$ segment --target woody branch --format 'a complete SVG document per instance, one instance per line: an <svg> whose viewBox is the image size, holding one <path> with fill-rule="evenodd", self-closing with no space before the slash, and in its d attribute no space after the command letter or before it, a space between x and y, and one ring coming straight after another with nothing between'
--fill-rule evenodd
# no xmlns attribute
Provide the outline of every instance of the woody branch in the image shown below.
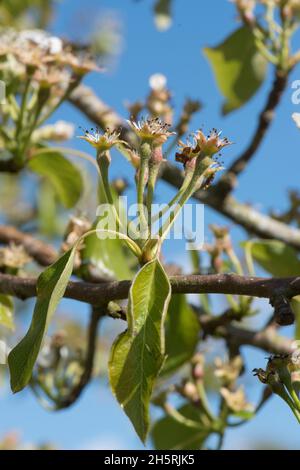
<svg viewBox="0 0 300 470"><path fill-rule="evenodd" d="M300 230L289 226L259 212L250 206L239 202L231 197L224 198L219 196L217 191L212 187L209 191L199 191L193 196L199 201L206 204L210 207L244 228L255 235L264 238L272 238L280 240L299 250L300 248ZM70 96L71 103L75 106L89 118L103 129L107 127L119 127L123 128L122 137L128 141L131 139L131 134L124 120L113 110L97 97L91 89L83 85L79 85ZM183 179L182 172L175 166L167 162L163 167L161 174L161 178L172 185L178 188L182 185ZM264 127L263 133L261 128L264 119L260 118L260 124L253 139L256 143L251 145L251 157L258 148L262 141L272 120L268 119L268 125ZM276 90L272 92L277 95L277 100L269 98L271 105L267 104L266 108L271 106L275 109L280 100L280 94L274 84ZM262 114L266 115L266 109Z"/></svg>
<svg viewBox="0 0 300 470"><path fill-rule="evenodd" d="M214 274L210 275L197 275L175 276L170 277L173 294L177 293L194 294L199 293L240 295L271 299L277 292L289 298L300 295L300 277L278 278L269 278L241 276L234 274ZM104 282L99 284L77 281L69 281L64 297L88 303L93 305L97 305L114 300L118 300L127 298L131 282L129 281L122 281ZM22 299L32 298L36 296L36 289L37 279L28 277L20 277L4 274L0 274L0 293L10 295Z"/></svg>

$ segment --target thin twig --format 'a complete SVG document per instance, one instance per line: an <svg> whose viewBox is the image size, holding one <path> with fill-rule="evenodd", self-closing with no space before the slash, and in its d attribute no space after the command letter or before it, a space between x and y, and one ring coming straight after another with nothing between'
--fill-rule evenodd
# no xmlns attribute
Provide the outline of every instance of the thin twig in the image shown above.
<svg viewBox="0 0 300 470"><path fill-rule="evenodd" d="M91 380L93 374L94 362L97 344L97 336L99 321L103 315L106 311L106 306L98 307L91 306L90 320L88 329L87 346L87 350L85 360L84 369L79 382L73 389L70 393L68 397L64 397L57 405L57 409L64 409L69 407L75 403Z"/></svg>
<svg viewBox="0 0 300 470"><path fill-rule="evenodd" d="M275 76L273 84L266 103L259 117L257 127L250 143L246 150L234 161L220 180L218 184L214 187L214 191L220 200L226 197L235 187L237 178L244 170L256 153L262 142L274 118L276 108L279 104L284 91L287 85L288 75L275 69Z"/></svg>

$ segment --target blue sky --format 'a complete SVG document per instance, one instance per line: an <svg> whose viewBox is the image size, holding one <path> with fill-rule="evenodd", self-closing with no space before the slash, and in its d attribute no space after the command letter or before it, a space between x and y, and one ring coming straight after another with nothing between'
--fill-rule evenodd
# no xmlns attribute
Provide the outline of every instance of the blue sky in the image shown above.
<svg viewBox="0 0 300 470"><path fill-rule="evenodd" d="M228 0L174 0L174 23L168 31L160 33L155 29L152 12L153 0L84 0L63 0L58 6L50 29L55 33L74 38L83 38L106 11L113 11L121 21L124 38L123 51L111 69L105 74L93 74L85 80L101 98L126 117L124 101L134 101L147 93L149 76L158 72L166 75L178 110L187 96L201 100L204 106L200 114L194 119L193 128L198 129L203 123L206 130L216 126L235 143L234 147L224 150L225 167L248 142L255 127L258 111L264 103L271 80L271 74L257 95L242 109L224 118L220 113L222 98L218 91L210 68L201 51L202 47L216 45L237 26L233 5ZM136 449L142 448L127 419L118 407L104 383L93 383L75 406L69 410L51 414L41 408L30 393L26 391L14 397L4 389L0 398L0 435L15 428L21 432L25 441L53 441L63 448L113 448ZM271 208L284 209L287 203L286 189L299 186L299 154L300 134L291 118L291 113L299 111L291 101L292 90L289 86L270 132L248 170L241 178L235 196L243 202L255 203L258 209L266 212ZM300 430L291 413L279 399L274 398L252 423L233 431L229 432L225 440L225 447L237 449L247 446L252 440L273 441L300 450ZM265 365L265 355L245 347L244 354L248 361L247 380L250 387L250 398L254 400L261 389L252 377L251 369ZM83 126L90 126L85 118L69 105L65 105L51 120L64 119ZM168 260L180 259L184 267L187 268L187 256L184 252L182 242L168 242L164 251ZM205 239L211 238L207 227L211 223L225 223L225 219L205 207ZM112 166L112 176L122 176L128 172L128 167L121 157L116 157ZM160 183L161 200L169 199L173 191L166 184ZM236 244L245 238L244 232L230 224ZM77 313L84 316L85 307L81 305L72 306ZM261 302L260 306L265 315L270 311L266 302ZM300 79L300 67L289 80ZM74 145L85 150L85 144L74 139ZM69 302L64 302L62 307L70 308ZM183 253L182 258L178 257L179 252Z"/></svg>

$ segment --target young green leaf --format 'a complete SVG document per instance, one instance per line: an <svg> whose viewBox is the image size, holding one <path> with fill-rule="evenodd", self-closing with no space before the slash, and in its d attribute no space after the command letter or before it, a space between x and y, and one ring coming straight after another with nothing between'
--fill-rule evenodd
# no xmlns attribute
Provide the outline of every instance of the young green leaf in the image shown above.
<svg viewBox="0 0 300 470"><path fill-rule="evenodd" d="M48 324L66 290L67 284L72 273L75 253L77 244L72 249L67 252L52 265L45 270L39 277L37 285L37 299L31 323L28 332L21 341L11 352L8 358L11 380L11 388L14 393L21 391L29 382L31 378L33 368L39 352L44 334Z"/></svg>
<svg viewBox="0 0 300 470"><path fill-rule="evenodd" d="M131 421L137 433L144 443L147 436L149 425L149 404L154 384L163 364L165 347L164 342L164 323L171 293L171 289L169 281L160 262L156 259L143 266L134 279L129 293L128 314L128 329L119 336L112 347L109 363L109 373L112 390L118 401Z"/></svg>
<svg viewBox="0 0 300 470"><path fill-rule="evenodd" d="M11 330L14 330L15 328L13 316L13 301L11 297L1 294L0 295L0 326L3 326Z"/></svg>
<svg viewBox="0 0 300 470"><path fill-rule="evenodd" d="M259 241L251 240L241 243L242 246L248 249L255 261L265 270L274 276L279 277L299 276L300 272L300 261L295 250L282 242L277 240L267 240Z"/></svg>
<svg viewBox="0 0 300 470"><path fill-rule="evenodd" d="M201 429L201 414L193 405L183 405L178 411L183 417L196 422L199 420L199 431L193 427L189 427L177 421L172 416L166 416L156 422L152 430L151 435L156 450L198 450L202 447L210 432L203 427Z"/></svg>
<svg viewBox="0 0 300 470"><path fill-rule="evenodd" d="M124 242L118 238L100 238L96 233L91 235L86 239L84 247L81 253L82 263L82 275L88 278L89 269L92 269L100 277L110 280L115 279L120 280L125 280L132 279L133 275L129 265L133 257L131 253L124 246ZM99 185L99 204L103 204L106 203L102 185ZM118 195L111 187L111 192L114 200L117 204ZM120 218L124 209L119 203L118 211ZM92 228L97 229L98 218Z"/></svg>
<svg viewBox="0 0 300 470"><path fill-rule="evenodd" d="M31 170L41 176L45 177L51 184L55 190L62 204L67 208L72 208L78 201L83 191L83 180L80 171L66 158L59 152L51 150L46 151L43 149L40 153L36 153L30 160L28 165Z"/></svg>
<svg viewBox="0 0 300 470"><path fill-rule="evenodd" d="M249 27L244 26L233 33L221 44L214 48L205 48L204 52L212 67L218 87L226 100L223 106L223 113L226 114L244 105L258 90L265 78L267 67L267 62L257 49L255 43L254 35Z"/></svg>
<svg viewBox="0 0 300 470"><path fill-rule="evenodd" d="M179 368L193 356L199 339L200 325L194 310L189 306L185 295L176 294L172 296L167 315L165 324L166 336L166 354L167 358L162 369L162 374L170 374Z"/></svg>
<svg viewBox="0 0 300 470"><path fill-rule="evenodd" d="M87 239L84 247L82 251L82 263L83 261L82 271L84 276L87 270L87 279L88 277L88 270L93 269L99 276L108 280L118 279L119 280L127 280L132 278L132 273L128 265L128 260L125 253L124 243L119 238L112 239L108 238L102 239L97 236L97 234L92 234ZM97 224L93 227L96 228Z"/></svg>

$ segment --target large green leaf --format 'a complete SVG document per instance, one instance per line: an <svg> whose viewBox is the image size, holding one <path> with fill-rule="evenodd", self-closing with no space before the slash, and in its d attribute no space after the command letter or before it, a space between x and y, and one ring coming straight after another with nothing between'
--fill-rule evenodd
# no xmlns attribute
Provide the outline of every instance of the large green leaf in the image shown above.
<svg viewBox="0 0 300 470"><path fill-rule="evenodd" d="M172 296L168 311L165 325L166 333L166 354L167 358L163 366L162 374L169 374L179 368L193 356L198 342L200 327L197 317L194 311L189 305L184 295L177 294Z"/></svg>
<svg viewBox="0 0 300 470"><path fill-rule="evenodd" d="M13 314L13 302L11 297L1 294L0 295L0 326L3 326L13 331L15 327L14 323Z"/></svg>
<svg viewBox="0 0 300 470"><path fill-rule="evenodd" d="M250 241L252 240L241 243L241 245L251 253L252 257L262 268L274 276L279 277L300 276L300 261L295 250L280 241L274 240Z"/></svg>
<svg viewBox="0 0 300 470"><path fill-rule="evenodd" d="M149 404L154 384L164 361L164 323L171 293L170 283L159 261L153 260L145 265L138 273L134 279L130 290L128 306L128 329L118 337L112 347L109 364L109 373L111 386L115 396L129 418L142 441L146 439L149 426Z"/></svg>
<svg viewBox="0 0 300 470"><path fill-rule="evenodd" d="M83 180L80 171L66 158L60 153L56 151L42 149L40 153L36 153L33 158L30 159L28 166L34 172L48 179L55 190L62 204L67 208L72 208L78 201L83 191Z"/></svg>
<svg viewBox="0 0 300 470"><path fill-rule="evenodd" d="M246 25L233 33L222 43L214 48L205 48L204 52L212 67L218 87L226 100L223 106L223 113L225 114L240 107L248 101L258 90L266 76L267 62L258 51L255 44L255 40L252 31Z"/></svg>
<svg viewBox="0 0 300 470"><path fill-rule="evenodd" d="M28 332L18 345L13 349L9 355L8 360L11 378L11 388L14 393L20 391L27 385L31 378L33 368L39 352L44 334L48 324L66 290L68 281L72 273L75 253L76 249L76 244L72 249L67 252L52 265L49 267L39 276L37 286L37 299L31 323Z"/></svg>
<svg viewBox="0 0 300 470"><path fill-rule="evenodd" d="M201 423L199 422L199 431L193 427L189 427L177 421L173 418L169 416L165 416L165 417L156 422L152 430L151 435L155 448L159 450L200 450L209 434L203 427L201 430ZM200 415L196 409L196 408L191 405L183 405L178 411L182 416L195 422L200 420Z"/></svg>

